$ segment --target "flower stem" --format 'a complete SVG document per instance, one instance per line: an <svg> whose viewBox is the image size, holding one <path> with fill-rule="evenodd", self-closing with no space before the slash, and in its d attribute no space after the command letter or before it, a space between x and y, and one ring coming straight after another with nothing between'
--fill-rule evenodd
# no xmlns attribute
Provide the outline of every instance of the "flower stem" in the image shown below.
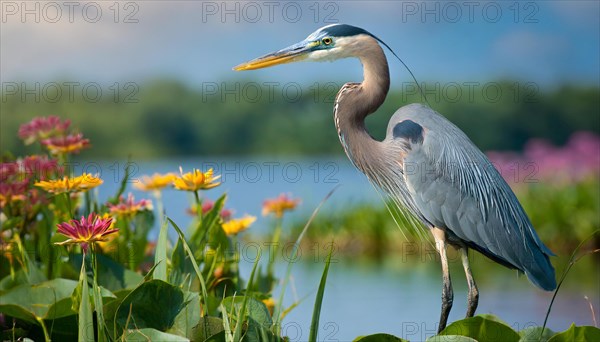
<svg viewBox="0 0 600 342"><path fill-rule="evenodd" d="M165 222L163 205L161 192L160 191L156 191L155 190L154 195L156 202L156 207L159 219L159 227L162 227Z"/></svg>
<svg viewBox="0 0 600 342"><path fill-rule="evenodd" d="M98 341L102 342L106 340L105 335L105 325L103 313L103 309L102 296L100 288L98 284L98 265L96 253L95 248L95 244L91 244L92 271L93 269L93 295L96 313L98 329Z"/></svg>
<svg viewBox="0 0 600 342"><path fill-rule="evenodd" d="M271 247L267 269L267 276L270 283L270 290L272 290L274 286L275 281L274 274L274 266L279 248L279 244L282 228L282 217L277 217L275 227L273 234L271 243Z"/></svg>
<svg viewBox="0 0 600 342"><path fill-rule="evenodd" d="M72 219L74 219L74 214L73 212L71 199L69 191L65 193L67 209L69 214L69 217Z"/></svg>
<svg viewBox="0 0 600 342"><path fill-rule="evenodd" d="M51 340L50 336L48 333L48 331L42 318L36 316L36 319L42 328L44 334L44 338L46 342L50 342Z"/></svg>
<svg viewBox="0 0 600 342"><path fill-rule="evenodd" d="M201 201L197 190L195 191L194 192L195 200L197 207L197 209L201 215Z"/></svg>

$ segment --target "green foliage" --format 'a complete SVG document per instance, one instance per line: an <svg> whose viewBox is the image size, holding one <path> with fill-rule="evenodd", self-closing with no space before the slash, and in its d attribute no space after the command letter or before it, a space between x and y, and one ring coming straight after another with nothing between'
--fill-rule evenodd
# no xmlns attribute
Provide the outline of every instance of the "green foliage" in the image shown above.
<svg viewBox="0 0 600 342"><path fill-rule="evenodd" d="M167 232L168 230L168 226L167 221L164 221L160 228L159 236L157 240L155 256L154 263L155 269L153 273L153 277L158 280L167 281L167 260L168 238Z"/></svg>
<svg viewBox="0 0 600 342"><path fill-rule="evenodd" d="M569 329L563 332L557 334L551 337L548 341L551 342L557 342L580 341L600 341L600 329L590 326L582 326L578 327L572 324Z"/></svg>
<svg viewBox="0 0 600 342"><path fill-rule="evenodd" d="M184 294L182 290L175 286L159 280L152 280L143 283L135 289L124 298L116 311L115 320L123 329L144 328L153 328L162 331L166 331L173 326L175 319L187 303L184 302Z"/></svg>
<svg viewBox="0 0 600 342"><path fill-rule="evenodd" d="M57 113L70 120L93 141L94 148L83 152L85 157L126 158L131 154L136 158L160 157L178 155L238 155L261 154L342 154L332 121L331 114L335 93L344 83L339 81L332 89L329 82L315 86L305 85L302 98L292 102L277 91L271 100L268 87L263 87L259 101L251 101L243 96L222 98L221 93L213 96L179 83L164 80L140 85L140 92L136 95L137 103L115 102L111 95L94 104L78 96L72 102L67 98L55 103L40 101L21 101L21 94L8 96L0 114L0 143L2 150L22 154L27 150L12 138L20 124L34 117L48 113ZM543 137L556 144L563 144L572 132L579 130L600 131L600 93L597 88L566 86L552 90L527 89L528 85L507 81L498 83L503 95L499 101L487 98L478 90L471 99L467 95L471 91L465 86L460 89L462 95L457 102L446 96L430 96L429 101L434 109L443 114L463 130L482 150L519 150L531 136ZM420 101L419 96L392 91L376 115L369 116L367 123L374 136L382 139L390 116L402 105ZM232 82L219 87L223 89L237 89ZM241 89L246 84L243 80L236 86ZM114 139L115 135L126 139Z"/></svg>
<svg viewBox="0 0 600 342"><path fill-rule="evenodd" d="M196 326L192 329L191 340L196 341L204 341L208 340L213 337L217 339L216 335L221 335L219 340L224 340L224 322L220 318L207 316L201 318Z"/></svg>
<svg viewBox="0 0 600 342"><path fill-rule="evenodd" d="M168 341L177 342L190 341L190 339L180 336L163 332L162 331L150 328L145 328L141 329L129 330L123 335L123 340L133 342L161 341Z"/></svg>
<svg viewBox="0 0 600 342"><path fill-rule="evenodd" d="M90 301L90 297L85 266L83 262L80 274L80 281L78 285L75 297L79 303L78 318L78 340L87 342L90 341L94 342L94 324L92 308Z"/></svg>
<svg viewBox="0 0 600 342"><path fill-rule="evenodd" d="M566 184L547 184L539 183L516 188L518 198L534 224L543 241L548 241L552 249L559 253L568 254L581 241L587 237L600 227L600 190L600 179L596 177L590 177L579 182ZM596 248L600 247L600 238L593 243Z"/></svg>
<svg viewBox="0 0 600 342"><path fill-rule="evenodd" d="M433 337L427 339L427 342L476 342L478 341L474 339L469 337L458 335L437 335L435 336L431 336Z"/></svg>
<svg viewBox="0 0 600 342"><path fill-rule="evenodd" d="M0 311L9 315L35 324L39 319L50 319L59 318L68 315L71 305L70 298L74 290L77 286L77 281L66 279L54 279L35 285L23 284L8 291L0 296ZM69 300L68 306L65 306L64 300ZM71 310L70 314L75 314Z"/></svg>
<svg viewBox="0 0 600 342"><path fill-rule="evenodd" d="M317 294L315 301L309 335L309 342L316 342L317 340L318 329L321 310L327 278L328 273L331 261L331 258L333 250L333 243L332 243L327 257L325 267L322 275Z"/></svg>
<svg viewBox="0 0 600 342"><path fill-rule="evenodd" d="M378 333L378 334L357 337L354 341L355 342L406 342L406 340L397 337L392 335L382 333Z"/></svg>
<svg viewBox="0 0 600 342"><path fill-rule="evenodd" d="M600 340L600 329L589 326L577 327L573 324L568 330L560 333L554 333L548 329L545 329L542 335L542 327L529 327L518 332L501 322L497 317L490 315L479 315L474 317L461 320L454 322L437 335L427 339L427 342L466 342L489 341L508 342L513 341L518 342L535 341L539 342L594 341ZM355 342L386 341L406 341L398 337L392 335L380 333L372 335L359 337L354 340Z"/></svg>
<svg viewBox="0 0 600 342"><path fill-rule="evenodd" d="M519 334L510 328L509 326L495 320L476 315L475 317L469 318L455 322L451 324L438 334L441 335L456 335L469 337L478 341L498 341L509 342L513 341L517 342L520 338Z"/></svg>
<svg viewBox="0 0 600 342"><path fill-rule="evenodd" d="M551 330L547 328L537 327L530 327L519 331L520 342L546 342L556 333Z"/></svg>
<svg viewBox="0 0 600 342"><path fill-rule="evenodd" d="M102 254L97 256L98 260L98 284L103 287L111 291L116 291L124 289L131 289L140 283L143 279L142 275L127 268L122 264L117 262L108 256ZM70 262L75 270L81 267L81 263L83 259L81 254L76 254L71 257Z"/></svg>

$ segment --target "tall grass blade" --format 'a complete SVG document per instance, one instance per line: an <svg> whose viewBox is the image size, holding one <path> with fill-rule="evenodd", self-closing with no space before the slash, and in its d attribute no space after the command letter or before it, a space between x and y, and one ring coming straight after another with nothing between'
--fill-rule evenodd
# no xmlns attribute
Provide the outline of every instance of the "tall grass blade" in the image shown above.
<svg viewBox="0 0 600 342"><path fill-rule="evenodd" d="M211 312L209 306L208 292L207 291L205 282L202 274L195 259L194 254L191 250L188 244L182 231L171 218L167 217L167 219L171 224L178 234L183 247L189 257L196 274L199 280L201 287L203 299L205 307L205 314L207 315Z"/></svg>
<svg viewBox="0 0 600 342"><path fill-rule="evenodd" d="M333 249L333 242L332 242L327 258L324 270L322 275L317 294L315 301L309 335L308 342L316 342L318 333L319 322L321 310L325 287Z"/></svg>
<svg viewBox="0 0 600 342"><path fill-rule="evenodd" d="M78 319L79 317L78 328L78 341L89 341L94 342L94 334L93 315L89 295L89 288L87 279L87 275L85 267L85 258L82 263L82 266L80 274L80 281L79 286L81 286L81 295Z"/></svg>
<svg viewBox="0 0 600 342"><path fill-rule="evenodd" d="M248 294L253 287L254 283L254 278L255 274L260 258L261 257L257 257L253 266L253 268L247 285L246 290L240 311L238 313L237 323L234 334L233 339L235 341L241 341L241 337L242 328L248 300Z"/></svg>
<svg viewBox="0 0 600 342"><path fill-rule="evenodd" d="M121 196L122 196L126 189L128 184L129 184L132 172L131 168L133 168L134 164L132 163L131 158L128 158L128 162L125 168L125 173L124 177L121 182L117 192L114 197L111 198L107 201L112 204L116 204L118 203Z"/></svg>
<svg viewBox="0 0 600 342"><path fill-rule="evenodd" d="M153 275L153 279L161 280L167 282L167 259L168 229L168 225L167 220L161 219L161 228L159 233L155 250L155 254L154 265L155 267Z"/></svg>
<svg viewBox="0 0 600 342"><path fill-rule="evenodd" d="M293 260L296 259L300 243L302 240L310 225L316 216L320 209L324 204L332 195L336 191L339 185L331 190L323 199L315 209L308 220L293 246L293 252L287 267L286 272L281 291L276 307L275 307L273 316L274 320L273 325L274 331L273 331L276 335L280 335L280 323L281 319L280 315L286 288L289 282L291 271L293 264Z"/></svg>
<svg viewBox="0 0 600 342"><path fill-rule="evenodd" d="M220 307L219 307L222 313L223 317L223 325L225 333L225 341L228 342L233 342L233 335L231 331L229 319L226 309L222 303L221 302Z"/></svg>
<svg viewBox="0 0 600 342"><path fill-rule="evenodd" d="M596 234L600 233L600 230L597 230L583 240L581 242L575 249L571 255L569 262L567 266L563 272L557 286L556 290L555 290L548 308L541 331L542 334L547 324L547 321L551 311L553 304L562 284L565 280L567 275L572 267L582 258L587 255L595 253L600 251L599 249L588 251L577 257L577 255L582 246ZM541 334L540 337L541 340Z"/></svg>

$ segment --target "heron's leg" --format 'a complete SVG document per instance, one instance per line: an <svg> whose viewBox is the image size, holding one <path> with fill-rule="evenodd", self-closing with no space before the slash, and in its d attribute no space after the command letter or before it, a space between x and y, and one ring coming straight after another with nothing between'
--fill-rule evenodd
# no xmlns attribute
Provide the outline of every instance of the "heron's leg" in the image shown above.
<svg viewBox="0 0 600 342"><path fill-rule="evenodd" d="M462 262L466 276L467 281L468 285L468 305L466 317L473 317L478 305L479 294L478 291L477 286L472 275L468 257L468 250L465 246L460 248Z"/></svg>
<svg viewBox="0 0 600 342"><path fill-rule="evenodd" d="M446 236L444 231L438 228L431 229L435 239L437 249L439 253L442 267L443 282L442 295L442 304L440 320L438 329L438 333L442 331L446 327L447 321L453 302L453 294L446 252Z"/></svg>

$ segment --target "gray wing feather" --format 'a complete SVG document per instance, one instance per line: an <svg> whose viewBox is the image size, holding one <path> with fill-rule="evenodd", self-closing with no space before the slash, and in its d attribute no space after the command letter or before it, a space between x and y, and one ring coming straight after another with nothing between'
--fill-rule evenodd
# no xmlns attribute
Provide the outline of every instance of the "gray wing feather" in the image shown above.
<svg viewBox="0 0 600 342"><path fill-rule="evenodd" d="M537 235L528 217L509 186L487 158L458 127L428 107L416 104L403 107L392 117L389 124L387 142L391 144L402 144L407 152L403 154L404 179L412 200L421 215L433 225L448 230L451 241L464 244L509 267L516 268L526 273L532 282L543 289L551 290L556 287L554 270L547 257L553 254L542 242ZM396 125L405 120L410 120L422 126L424 139L418 142L393 136L393 130Z"/></svg>

